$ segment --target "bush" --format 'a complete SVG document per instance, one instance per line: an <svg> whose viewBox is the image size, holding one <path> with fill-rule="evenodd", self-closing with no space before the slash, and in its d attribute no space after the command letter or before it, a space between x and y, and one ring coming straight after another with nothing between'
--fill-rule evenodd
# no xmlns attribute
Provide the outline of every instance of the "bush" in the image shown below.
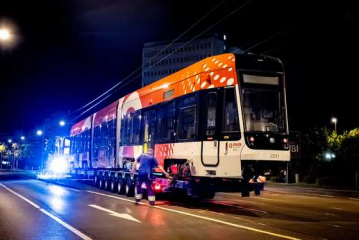
<svg viewBox="0 0 359 240"><path fill-rule="evenodd" d="M272 182L277 182L278 181L277 177L271 177L270 180Z"/></svg>
<svg viewBox="0 0 359 240"><path fill-rule="evenodd" d="M339 185L343 185L343 180L341 179L337 176L327 176L329 177L325 177L317 178L316 181L316 185L320 186L331 185L329 186Z"/></svg>
<svg viewBox="0 0 359 240"><path fill-rule="evenodd" d="M303 180L303 182L309 184L316 183L316 181L317 177L315 175L311 174L310 174L306 176L305 176Z"/></svg>
<svg viewBox="0 0 359 240"><path fill-rule="evenodd" d="M316 185L319 186L328 185L328 184L330 181L328 177L323 177L321 178L317 178L316 181Z"/></svg>

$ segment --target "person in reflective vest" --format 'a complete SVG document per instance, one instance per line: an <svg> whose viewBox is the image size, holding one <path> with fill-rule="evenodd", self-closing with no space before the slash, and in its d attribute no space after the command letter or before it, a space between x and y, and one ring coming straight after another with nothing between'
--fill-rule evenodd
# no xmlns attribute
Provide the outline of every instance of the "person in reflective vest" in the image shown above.
<svg viewBox="0 0 359 240"><path fill-rule="evenodd" d="M154 168L158 168L159 169L164 173L167 178L169 177L169 174L165 171L161 165L159 165L157 159L153 157L153 153L152 149L148 149L147 154L143 154L139 156L133 165L132 169L132 173L136 171L136 165L139 165L138 171L138 175L136 187L136 192L135 196L136 200L136 204L137 204L141 201L142 197L142 184L144 183L146 186L147 191L148 199L151 205L154 205L155 201L155 197L154 192L152 188L152 175Z"/></svg>

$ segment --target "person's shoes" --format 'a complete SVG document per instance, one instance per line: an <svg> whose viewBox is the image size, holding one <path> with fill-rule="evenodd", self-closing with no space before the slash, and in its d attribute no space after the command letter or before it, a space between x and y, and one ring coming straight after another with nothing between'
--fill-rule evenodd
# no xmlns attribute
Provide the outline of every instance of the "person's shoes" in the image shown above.
<svg viewBox="0 0 359 240"><path fill-rule="evenodd" d="M135 200L135 205L139 205L140 200L135 199L137 200Z"/></svg>
<svg viewBox="0 0 359 240"><path fill-rule="evenodd" d="M155 204L155 202L153 201L151 201L149 202L151 206L154 206Z"/></svg>

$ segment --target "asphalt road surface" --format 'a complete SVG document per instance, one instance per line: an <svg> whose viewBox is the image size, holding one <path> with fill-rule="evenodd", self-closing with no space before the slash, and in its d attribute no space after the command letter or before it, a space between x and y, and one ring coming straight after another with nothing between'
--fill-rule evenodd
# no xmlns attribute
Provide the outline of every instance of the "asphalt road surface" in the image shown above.
<svg viewBox="0 0 359 240"><path fill-rule="evenodd" d="M218 193L214 200L195 203L188 199L169 198L158 201L154 207L149 206L147 201L142 201L142 205L134 206L134 199L97 189L89 185L76 183L77 189L59 186L37 180L23 179L0 181L0 239L222 239L359 239L359 193L355 191L324 190L279 186L266 187L261 196L255 197L241 198L239 193Z"/></svg>

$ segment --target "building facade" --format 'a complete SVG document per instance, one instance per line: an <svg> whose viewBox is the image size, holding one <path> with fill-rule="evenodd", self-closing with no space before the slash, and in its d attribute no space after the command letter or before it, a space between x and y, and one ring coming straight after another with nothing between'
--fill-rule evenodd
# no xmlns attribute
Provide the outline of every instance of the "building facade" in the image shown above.
<svg viewBox="0 0 359 240"><path fill-rule="evenodd" d="M142 86L145 86L167 76L200 60L210 56L227 52L226 39L225 35L220 36L217 34L210 34L198 39L194 40L187 44L186 43L192 39L190 38L181 39L167 48L166 48L173 40L166 41L146 43L143 48L142 75ZM165 48L164 52L160 52Z"/></svg>

